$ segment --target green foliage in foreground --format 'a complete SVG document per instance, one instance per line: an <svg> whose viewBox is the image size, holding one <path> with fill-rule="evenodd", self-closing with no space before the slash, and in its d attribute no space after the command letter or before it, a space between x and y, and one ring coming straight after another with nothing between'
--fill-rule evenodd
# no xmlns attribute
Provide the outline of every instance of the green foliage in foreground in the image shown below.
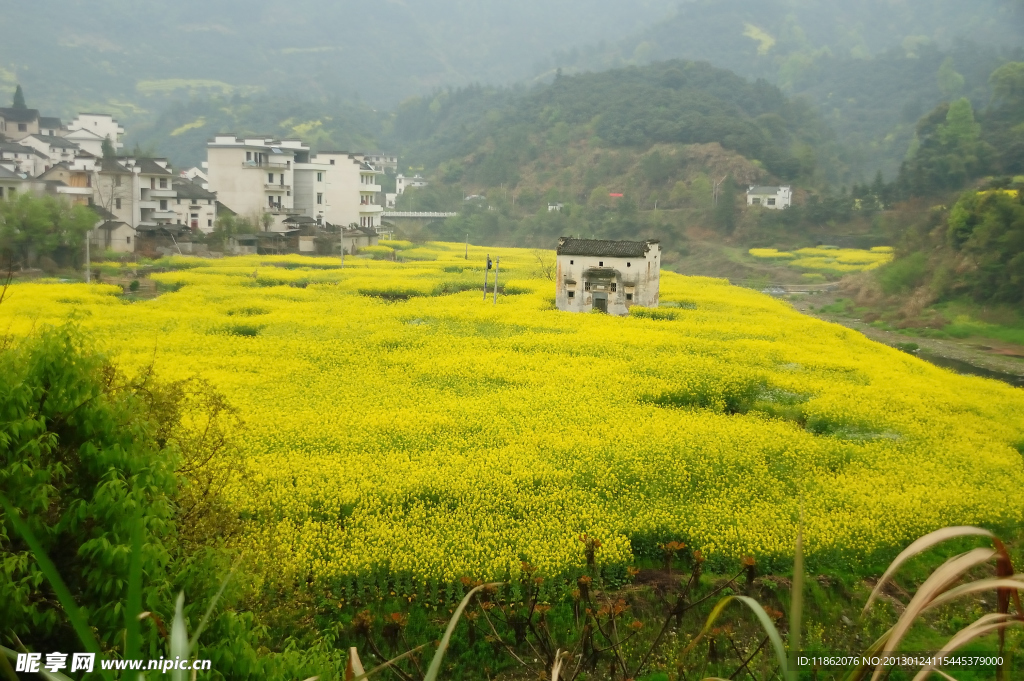
<svg viewBox="0 0 1024 681"><path fill-rule="evenodd" d="M159 591L170 553L164 539L173 530L171 498L176 486L173 460L159 450L141 413L140 402L118 385L102 359L82 352L81 339L72 333L48 332L35 342L0 354L0 484L1 488L66 580L70 590L105 644L113 644L122 623L119 605L126 597L132 517L139 511L145 530L143 570L150 577L149 598ZM0 617L10 632L47 650L78 649L58 606L49 598L40 598L44 578L23 539L11 531L10 521L3 523L0 536L6 557L0 575Z"/></svg>
<svg viewBox="0 0 1024 681"><path fill-rule="evenodd" d="M28 193L22 193L13 199L0 202L0 263L5 264L10 261L28 266L35 266L37 259L44 256L71 264L84 258L84 253L78 255L83 247L86 234L97 222L96 214L84 206L72 205L66 201L50 196L37 197Z"/></svg>

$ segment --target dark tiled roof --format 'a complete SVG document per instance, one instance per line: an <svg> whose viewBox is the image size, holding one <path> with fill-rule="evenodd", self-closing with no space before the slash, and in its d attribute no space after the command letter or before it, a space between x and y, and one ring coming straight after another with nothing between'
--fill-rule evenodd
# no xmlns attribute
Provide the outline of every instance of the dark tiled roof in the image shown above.
<svg viewBox="0 0 1024 681"><path fill-rule="evenodd" d="M92 204L87 207L94 212L99 218L109 222L110 221L117 221L117 216L100 205Z"/></svg>
<svg viewBox="0 0 1024 681"><path fill-rule="evenodd" d="M7 180L16 180L21 181L23 178L18 174L0 165L0 179Z"/></svg>
<svg viewBox="0 0 1024 681"><path fill-rule="evenodd" d="M31 147L9 142L0 143L0 151L4 151L12 153L33 154L40 157L47 158L45 155Z"/></svg>
<svg viewBox="0 0 1024 681"><path fill-rule="evenodd" d="M7 121L20 122L27 122L35 120L39 118L39 112L35 109L26 109L0 108L0 116L3 116Z"/></svg>
<svg viewBox="0 0 1024 681"><path fill-rule="evenodd" d="M56 117L39 117L39 124L40 128L53 129L59 129L63 127L61 119Z"/></svg>
<svg viewBox="0 0 1024 681"><path fill-rule="evenodd" d="M185 178L174 178L172 181L172 186L177 192L177 197L198 200L216 200L216 194L205 189L197 183Z"/></svg>
<svg viewBox="0 0 1024 681"><path fill-rule="evenodd" d="M95 228L104 230L111 231L115 230L123 226L127 226L125 222L114 220L109 220Z"/></svg>
<svg viewBox="0 0 1024 681"><path fill-rule="evenodd" d="M131 172L123 165L116 160L111 158L102 158L100 165L101 172L123 174L131 174Z"/></svg>
<svg viewBox="0 0 1024 681"><path fill-rule="evenodd" d="M560 237L557 249L557 255L628 257L644 257L651 243L657 243L656 240L638 242L632 241L590 240L565 237Z"/></svg>
<svg viewBox="0 0 1024 681"><path fill-rule="evenodd" d="M217 207L217 214L220 215L220 214L237 215L237 213L224 204L219 200L214 203Z"/></svg>
<svg viewBox="0 0 1024 681"><path fill-rule="evenodd" d="M31 136L54 147L63 148L78 149L79 145L76 143L58 136L53 136L40 134L36 134Z"/></svg>
<svg viewBox="0 0 1024 681"><path fill-rule="evenodd" d="M154 159L148 158L139 158L136 162L136 167L140 168L141 174L154 175L152 174L163 175L171 175L172 173L169 169L161 167Z"/></svg>
<svg viewBox="0 0 1024 681"><path fill-rule="evenodd" d="M747 193L750 194L776 194L784 187L774 186L751 186Z"/></svg>

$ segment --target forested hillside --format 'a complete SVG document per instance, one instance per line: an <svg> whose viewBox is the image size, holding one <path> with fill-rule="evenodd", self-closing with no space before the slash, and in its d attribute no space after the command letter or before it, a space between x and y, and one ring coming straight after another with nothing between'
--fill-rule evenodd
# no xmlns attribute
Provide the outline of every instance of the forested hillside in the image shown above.
<svg viewBox="0 0 1024 681"><path fill-rule="evenodd" d="M1020 59L1024 36L1024 4L1011 0L983 0L974 3L873 0L845 4L830 0L768 0L754 4L738 0L697 0L681 4L675 15L622 41L562 50L537 64L537 76L562 71L599 70L674 58L705 60L748 77L769 79L791 95L803 95L816 105L843 140L859 151L852 159L855 171L869 179L879 167L891 178L905 155L917 119L941 101L967 95L977 107L988 101L987 79L992 70L1008 59Z"/></svg>
<svg viewBox="0 0 1024 681"><path fill-rule="evenodd" d="M807 105L787 99L777 88L761 81L752 83L732 73L702 63L671 61L652 65L558 78L550 85L523 92L477 88L446 92L431 98L417 98L403 103L394 121L394 139L407 148L408 163L434 166L446 161L447 175L481 187L516 183L519 165L536 159L546 150L558 155L576 142L595 147L622 148L644 151L655 143L688 144L716 143L749 159L782 179L811 178L819 173L836 178L843 172L830 131Z"/></svg>

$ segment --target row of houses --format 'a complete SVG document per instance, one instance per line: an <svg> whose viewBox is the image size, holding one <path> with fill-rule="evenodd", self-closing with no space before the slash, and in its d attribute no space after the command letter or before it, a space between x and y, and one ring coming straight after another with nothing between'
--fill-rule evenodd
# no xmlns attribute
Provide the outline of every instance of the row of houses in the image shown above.
<svg viewBox="0 0 1024 681"><path fill-rule="evenodd" d="M258 229L256 234L232 238L229 248L234 252L348 250L375 244L382 230L379 179L385 167L397 168L397 156L331 151L315 153L298 139L242 138L232 134L218 135L207 144L207 160L201 167L176 172L164 158L143 158L118 154L124 130L109 114L81 114L66 126L59 118L40 116L37 109L0 108L0 200L25 192L63 196L73 203L91 206L99 218L89 243L97 249L132 253L146 237L159 247L190 250L193 235L213 233L219 217L229 214L246 219Z"/></svg>

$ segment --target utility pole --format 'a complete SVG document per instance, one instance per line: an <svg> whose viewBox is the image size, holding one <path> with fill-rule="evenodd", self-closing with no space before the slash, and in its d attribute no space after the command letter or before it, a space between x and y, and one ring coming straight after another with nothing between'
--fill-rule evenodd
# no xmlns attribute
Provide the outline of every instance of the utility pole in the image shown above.
<svg viewBox="0 0 1024 681"><path fill-rule="evenodd" d="M496 305L497 298L498 294L498 276L500 265L500 257L497 257L495 265L495 276L494 285L493 304Z"/></svg>
<svg viewBox="0 0 1024 681"><path fill-rule="evenodd" d="M486 290L489 272L491 261L488 253L486 257L485 272L485 277L483 289L483 301L486 302Z"/></svg>
<svg viewBox="0 0 1024 681"><path fill-rule="evenodd" d="M713 181L713 205L717 206L718 202L718 198L722 184L727 177L727 175L720 180L716 182Z"/></svg>

